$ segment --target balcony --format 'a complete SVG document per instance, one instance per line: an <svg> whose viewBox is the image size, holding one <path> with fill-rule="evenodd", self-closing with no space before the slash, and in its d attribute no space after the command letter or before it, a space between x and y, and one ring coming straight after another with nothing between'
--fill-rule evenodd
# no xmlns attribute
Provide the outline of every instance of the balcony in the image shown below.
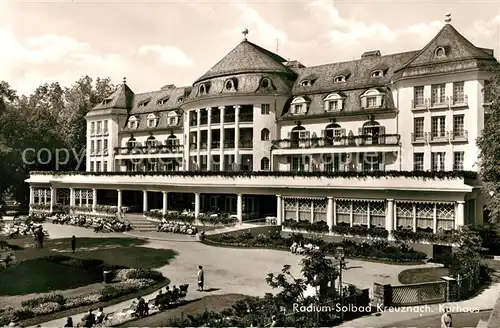
<svg viewBox="0 0 500 328"><path fill-rule="evenodd" d="M211 118L211 124L220 124L220 115L218 114L214 115L212 115Z"/></svg>
<svg viewBox="0 0 500 328"><path fill-rule="evenodd" d="M212 141L211 145L211 149L220 149L220 141Z"/></svg>
<svg viewBox="0 0 500 328"><path fill-rule="evenodd" d="M225 114L224 117L224 123L234 123L235 121L235 115L233 114Z"/></svg>
<svg viewBox="0 0 500 328"><path fill-rule="evenodd" d="M443 97L445 96L442 97L430 98L426 101L428 101L429 107L430 110L435 109L442 109L449 108L449 97Z"/></svg>
<svg viewBox="0 0 500 328"><path fill-rule="evenodd" d="M425 144L427 141L427 133L423 133L423 132L421 133L412 133L411 136L411 140L412 144Z"/></svg>
<svg viewBox="0 0 500 328"><path fill-rule="evenodd" d="M449 132L441 131L437 131L439 132L428 133L429 138L428 142L431 143L448 143L450 139Z"/></svg>
<svg viewBox="0 0 500 328"><path fill-rule="evenodd" d="M287 139L275 140L273 142L274 147L280 149L316 148L342 147L351 146L384 145L399 145L400 135L392 135L386 135L372 136L368 135L350 136L331 138L315 138L292 140Z"/></svg>
<svg viewBox="0 0 500 328"><path fill-rule="evenodd" d="M468 107L468 99L467 95L463 95L461 96L451 97L449 98L449 102L450 108L454 109L455 108L459 108Z"/></svg>
<svg viewBox="0 0 500 328"><path fill-rule="evenodd" d="M227 140L229 141L224 141L224 149L233 149L235 148L235 144L234 140Z"/></svg>
<svg viewBox="0 0 500 328"><path fill-rule="evenodd" d="M155 154L159 153L164 154L168 154L172 153L177 154L182 154L184 150L184 145L161 145L157 146L149 146L127 147L114 147L114 155L120 155L143 154Z"/></svg>
<svg viewBox="0 0 500 328"><path fill-rule="evenodd" d="M468 142L468 131L466 130L456 130L450 132L450 141L453 143L464 142Z"/></svg>
<svg viewBox="0 0 500 328"><path fill-rule="evenodd" d="M208 124L208 116L201 116L200 119L200 125L204 125Z"/></svg>
<svg viewBox="0 0 500 328"><path fill-rule="evenodd" d="M239 122L253 122L253 113L249 112L250 113L240 113L238 117L239 117Z"/></svg>
<svg viewBox="0 0 500 328"><path fill-rule="evenodd" d="M239 140L239 148L242 149L253 149L253 140Z"/></svg>
<svg viewBox="0 0 500 328"><path fill-rule="evenodd" d="M103 132L103 136L108 136L109 134L109 132L106 128Z"/></svg>
<svg viewBox="0 0 500 328"><path fill-rule="evenodd" d="M416 111L427 110L428 108L428 99L420 98L415 98L411 101L411 105L412 111Z"/></svg>
<svg viewBox="0 0 500 328"><path fill-rule="evenodd" d="M192 117L189 121L189 126L192 127L197 126L197 119L195 118L193 119Z"/></svg>

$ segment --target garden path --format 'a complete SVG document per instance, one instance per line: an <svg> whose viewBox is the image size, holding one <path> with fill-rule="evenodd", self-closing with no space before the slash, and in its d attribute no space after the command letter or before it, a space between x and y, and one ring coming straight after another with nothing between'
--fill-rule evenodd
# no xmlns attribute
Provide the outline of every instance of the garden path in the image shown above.
<svg viewBox="0 0 500 328"><path fill-rule="evenodd" d="M278 273L284 264L292 264L292 273L297 276L301 273L299 263L302 257L285 251L258 249L247 249L225 248L208 246L201 243L192 242L152 240L143 247L173 249L179 253L169 265L157 269L170 279L172 285L188 283L190 286L187 299L196 299L211 294L226 294L235 293L261 297L264 293L272 291L264 280L269 272ZM373 282L398 284L398 273L410 267L401 265L390 265L379 263L356 260L348 260L347 268L344 272L344 281L355 285L359 287L372 289ZM44 224L44 228L48 230L51 238L66 238L69 232L78 237L102 237L104 234L95 234L91 231L80 228L48 224ZM206 288L214 290L208 292L199 292L195 290L197 280L196 276L198 265L203 265L205 273ZM106 313L120 311L130 306L133 300L129 300L105 309ZM59 327L64 326L65 318L44 323L42 326ZM79 322L84 314L73 315L73 321ZM156 292L145 297L146 300L152 298L157 294ZM413 267L431 266L434 264L427 264ZM118 235L123 237L123 233Z"/></svg>

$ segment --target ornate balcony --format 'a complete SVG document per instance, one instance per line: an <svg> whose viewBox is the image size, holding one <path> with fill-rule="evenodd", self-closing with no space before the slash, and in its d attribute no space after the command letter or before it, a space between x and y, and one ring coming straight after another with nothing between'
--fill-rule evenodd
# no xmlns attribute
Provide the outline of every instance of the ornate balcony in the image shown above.
<svg viewBox="0 0 500 328"><path fill-rule="evenodd" d="M184 150L184 145L159 145L155 146L148 146L126 147L114 147L114 155L120 155L143 154L155 154L159 153L164 154L168 154L172 153L177 154L182 154Z"/></svg>
<svg viewBox="0 0 500 328"><path fill-rule="evenodd" d="M468 131L466 130L456 130L454 131L450 131L450 141L453 142L468 142Z"/></svg>
<svg viewBox="0 0 500 328"><path fill-rule="evenodd" d="M445 143L449 142L450 139L449 132L442 131L438 131L438 132L428 134L429 137L428 142L431 143Z"/></svg>
<svg viewBox="0 0 500 328"><path fill-rule="evenodd" d="M451 108L455 108L468 107L468 99L467 95L461 95L463 96L450 97L449 99L449 103Z"/></svg>
<svg viewBox="0 0 500 328"><path fill-rule="evenodd" d="M400 139L400 134L389 134L374 136L368 135L350 136L331 138L313 138L293 140L287 139L277 140L273 140L273 147L280 149L312 148L335 147L378 145L399 145Z"/></svg>

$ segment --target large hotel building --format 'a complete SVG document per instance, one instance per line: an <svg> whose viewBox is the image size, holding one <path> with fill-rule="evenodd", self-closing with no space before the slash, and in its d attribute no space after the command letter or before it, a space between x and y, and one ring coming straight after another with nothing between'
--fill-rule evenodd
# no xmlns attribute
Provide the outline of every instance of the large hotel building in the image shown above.
<svg viewBox="0 0 500 328"><path fill-rule="evenodd" d="M486 220L484 208L487 200L473 174L465 171L478 171L476 139L482 130L489 108L482 91L493 75L490 68L497 63L492 50L476 47L457 31L448 20L439 33L422 49L386 55L377 50L364 52L357 60L307 67L296 61L290 61L245 39L189 87L167 85L157 91L136 94L125 83L87 114L86 172L33 172L27 181L31 187L30 204L46 204L52 209L58 204L93 207L94 212L104 204L140 212L156 209L164 211L191 209L196 216L218 210L234 215L241 221L273 216L279 224L288 219L326 222L330 227L339 223L383 227L390 231L398 228L449 230L471 223L481 224Z"/></svg>

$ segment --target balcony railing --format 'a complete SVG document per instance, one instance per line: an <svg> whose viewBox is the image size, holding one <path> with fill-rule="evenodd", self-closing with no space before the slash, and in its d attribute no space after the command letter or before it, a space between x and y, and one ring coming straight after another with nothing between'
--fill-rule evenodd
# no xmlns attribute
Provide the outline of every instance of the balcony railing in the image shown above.
<svg viewBox="0 0 500 328"><path fill-rule="evenodd" d="M242 149L252 149L253 147L253 140L239 140L239 148Z"/></svg>
<svg viewBox="0 0 500 328"><path fill-rule="evenodd" d="M190 119L189 121L189 125L190 127L197 126L197 120L196 118L194 119Z"/></svg>
<svg viewBox="0 0 500 328"><path fill-rule="evenodd" d="M233 114L225 114L224 117L224 123L234 123L235 121L235 115Z"/></svg>
<svg viewBox="0 0 500 328"><path fill-rule="evenodd" d="M468 131L466 130L456 130L450 132L450 140L453 142L464 142L468 141Z"/></svg>
<svg viewBox="0 0 500 328"><path fill-rule="evenodd" d="M411 108L414 110L418 110L427 109L428 105L428 100L423 98L414 98L412 101L412 103Z"/></svg>
<svg viewBox="0 0 500 328"><path fill-rule="evenodd" d="M411 142L414 143L423 143L427 142L427 133L423 133L423 132L421 133L412 133L411 136Z"/></svg>
<svg viewBox="0 0 500 328"><path fill-rule="evenodd" d="M454 96L450 97L449 102L450 106L455 107L468 106L468 99L467 95L461 95L463 96L452 97Z"/></svg>
<svg viewBox="0 0 500 328"><path fill-rule="evenodd" d="M289 140L291 139L274 140L273 143L274 147L281 149L310 148L332 147L343 146L355 146L378 145L399 145L400 135L392 134L388 134L386 135L371 136L369 135L350 136L331 138L317 138L299 139Z"/></svg>
<svg viewBox="0 0 500 328"><path fill-rule="evenodd" d="M438 132L430 133L428 134L429 138L429 142L449 142L449 132L439 131Z"/></svg>
<svg viewBox="0 0 500 328"><path fill-rule="evenodd" d="M226 140L228 141L224 141L224 148L227 149L233 149L235 148L235 144L234 140Z"/></svg>
<svg viewBox="0 0 500 328"><path fill-rule="evenodd" d="M253 122L253 113L240 113L239 116L239 122Z"/></svg>
<svg viewBox="0 0 500 328"><path fill-rule="evenodd" d="M216 114L218 115L212 115L211 118L211 123L214 124L220 124L220 115Z"/></svg>
<svg viewBox="0 0 500 328"><path fill-rule="evenodd" d="M126 147L114 147L114 154L117 155L141 154L154 154L158 153L165 154L173 153L177 154L179 153L183 153L184 149L184 145L160 145L156 146L148 146Z"/></svg>

